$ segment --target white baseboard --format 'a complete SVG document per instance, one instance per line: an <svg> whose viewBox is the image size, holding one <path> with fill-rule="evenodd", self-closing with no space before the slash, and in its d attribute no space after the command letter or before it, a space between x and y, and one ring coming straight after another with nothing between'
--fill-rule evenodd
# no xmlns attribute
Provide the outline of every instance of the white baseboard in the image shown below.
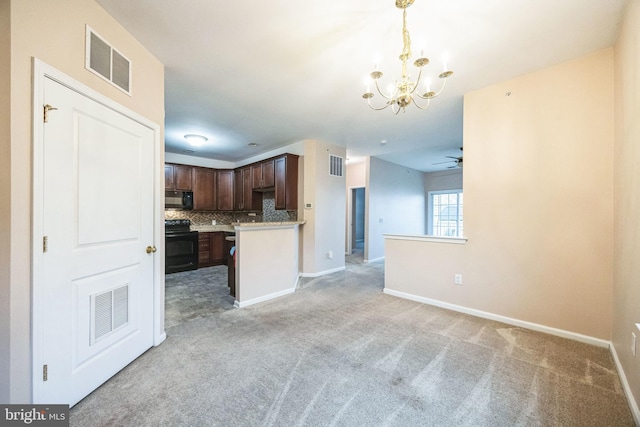
<svg viewBox="0 0 640 427"><path fill-rule="evenodd" d="M300 273L301 278L302 277L307 277L312 278L322 276L328 274L329 274L340 271L343 271L347 268L344 266L332 269L314 273Z"/></svg>
<svg viewBox="0 0 640 427"><path fill-rule="evenodd" d="M636 425L640 427L640 410L637 404L630 387L624 371L621 364L614 346L613 343L610 348L623 388L631 411Z"/></svg>
<svg viewBox="0 0 640 427"><path fill-rule="evenodd" d="M467 314L512 325L569 339L605 348L612 348L610 341L605 340L581 334L555 328L495 314L440 301L402 292L384 288L383 292L390 295L418 302Z"/></svg>
<svg viewBox="0 0 640 427"><path fill-rule="evenodd" d="M384 256L373 259L367 259L362 261L365 263L372 263L377 262L384 261L385 257Z"/></svg>
<svg viewBox="0 0 640 427"><path fill-rule="evenodd" d="M296 280L296 285L292 288L265 295L260 297L240 302L237 299L234 303L235 308L242 308L259 303L276 298L290 294L295 292L297 286L298 280Z"/></svg>

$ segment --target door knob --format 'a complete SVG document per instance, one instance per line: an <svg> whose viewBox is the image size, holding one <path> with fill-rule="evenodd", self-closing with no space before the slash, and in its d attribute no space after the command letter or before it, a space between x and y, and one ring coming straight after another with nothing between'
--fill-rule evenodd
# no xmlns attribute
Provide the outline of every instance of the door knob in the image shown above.
<svg viewBox="0 0 640 427"><path fill-rule="evenodd" d="M147 254L155 253L157 250L155 246L147 246L146 251Z"/></svg>

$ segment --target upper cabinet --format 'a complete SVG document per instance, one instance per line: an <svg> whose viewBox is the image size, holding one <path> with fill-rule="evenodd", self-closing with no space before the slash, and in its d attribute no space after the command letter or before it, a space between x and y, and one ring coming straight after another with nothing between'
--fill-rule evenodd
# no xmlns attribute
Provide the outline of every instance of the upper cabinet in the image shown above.
<svg viewBox="0 0 640 427"><path fill-rule="evenodd" d="M216 170L207 168L195 167L193 169L193 183L194 203L193 210L208 211L212 211L217 210L216 187Z"/></svg>
<svg viewBox="0 0 640 427"><path fill-rule="evenodd" d="M275 210L298 210L298 160L299 156L291 154L286 154L282 156L274 159L275 193Z"/></svg>
<svg viewBox="0 0 640 427"><path fill-rule="evenodd" d="M262 194L253 190L252 169L251 165L234 170L234 209L237 211L247 211L262 210Z"/></svg>
<svg viewBox="0 0 640 427"><path fill-rule="evenodd" d="M220 170L209 168L165 163L165 190L193 191L193 211L262 211L263 192L275 191L275 210L298 210L298 164L299 156L291 154L286 154L273 158L241 167L234 170Z"/></svg>
<svg viewBox="0 0 640 427"><path fill-rule="evenodd" d="M217 176L216 192L217 198L217 210L222 211L234 211L234 170L217 170Z"/></svg>
<svg viewBox="0 0 640 427"><path fill-rule="evenodd" d="M165 189L169 190L188 191L192 190L192 174L193 168L190 166L174 164L165 164L164 171L165 169Z"/></svg>
<svg viewBox="0 0 640 427"><path fill-rule="evenodd" d="M252 186L253 190L258 190L271 189L275 186L274 163L274 159L270 159L257 163L251 165L252 182Z"/></svg>

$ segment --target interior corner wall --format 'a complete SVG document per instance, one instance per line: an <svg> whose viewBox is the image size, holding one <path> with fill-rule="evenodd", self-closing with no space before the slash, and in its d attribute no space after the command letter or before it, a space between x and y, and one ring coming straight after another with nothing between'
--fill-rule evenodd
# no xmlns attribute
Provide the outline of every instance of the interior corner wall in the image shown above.
<svg viewBox="0 0 640 427"><path fill-rule="evenodd" d="M368 157L368 161L365 201L365 260L372 261L384 258L384 233L425 235L425 226L426 202L423 172L389 162L373 157Z"/></svg>
<svg viewBox="0 0 640 427"><path fill-rule="evenodd" d="M329 154L345 158L346 154L345 148L319 141L309 140L304 143L304 204L312 204L310 209L303 209L303 219L307 221L302 227L304 249L303 254L303 274L311 276L323 274L345 268L344 248L345 238L345 217L346 203L345 194L346 182L345 177L329 176Z"/></svg>
<svg viewBox="0 0 640 427"><path fill-rule="evenodd" d="M9 385L9 403L28 403L32 401L31 382L31 259L32 129L32 59L37 58L83 84L159 125L161 130L160 138L164 138L164 66L154 57L93 0L58 0L54 2L46 0L9 0L1 2L3 8L10 7L10 68L11 72L10 123L11 130L10 151L10 239L10 257L8 271L10 295L9 322L0 322L0 337L9 336L9 378L0 377L0 383ZM132 61L132 96L129 96L84 68L86 24L87 24ZM0 353L4 357L4 344ZM4 24L0 33L6 32Z"/></svg>
<svg viewBox="0 0 640 427"><path fill-rule="evenodd" d="M10 197L11 183L11 129L10 125L11 113L10 107L11 91L10 68L10 32L11 28L10 15L10 1L0 1L0 200L4 200L0 205L0 326L0 354L0 402L10 402L10 394L9 380L10 374L10 274L11 210L11 201Z"/></svg>
<svg viewBox="0 0 640 427"><path fill-rule="evenodd" d="M640 322L640 258L640 167L640 120L640 18L640 0L632 0L627 3L615 48L615 155L614 159L615 173L614 270L613 303L613 345L634 398L636 410L640 403L640 353L637 357L632 354L630 345L632 333L640 338L640 331L636 325Z"/></svg>
<svg viewBox="0 0 640 427"><path fill-rule="evenodd" d="M614 72L613 49L609 48L464 95L464 171L465 235L468 239L460 267L465 276L463 289L454 290L450 283L440 285L449 289L448 302L455 304L605 340L611 340L613 268L613 194ZM592 96L595 87L599 96Z"/></svg>

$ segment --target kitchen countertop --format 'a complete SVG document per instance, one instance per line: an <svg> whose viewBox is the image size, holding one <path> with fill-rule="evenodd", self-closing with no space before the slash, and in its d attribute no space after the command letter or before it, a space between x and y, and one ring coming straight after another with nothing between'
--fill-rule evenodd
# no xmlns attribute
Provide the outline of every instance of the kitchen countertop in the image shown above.
<svg viewBox="0 0 640 427"><path fill-rule="evenodd" d="M235 232L233 225L229 224L218 224L216 225L191 225L190 229L191 231L206 232Z"/></svg>
<svg viewBox="0 0 640 427"><path fill-rule="evenodd" d="M306 221L279 221L274 222L235 222L231 224L203 225L191 225L191 231L206 232L235 232L235 227L249 227L253 228L268 227L278 226L301 225L305 224Z"/></svg>

